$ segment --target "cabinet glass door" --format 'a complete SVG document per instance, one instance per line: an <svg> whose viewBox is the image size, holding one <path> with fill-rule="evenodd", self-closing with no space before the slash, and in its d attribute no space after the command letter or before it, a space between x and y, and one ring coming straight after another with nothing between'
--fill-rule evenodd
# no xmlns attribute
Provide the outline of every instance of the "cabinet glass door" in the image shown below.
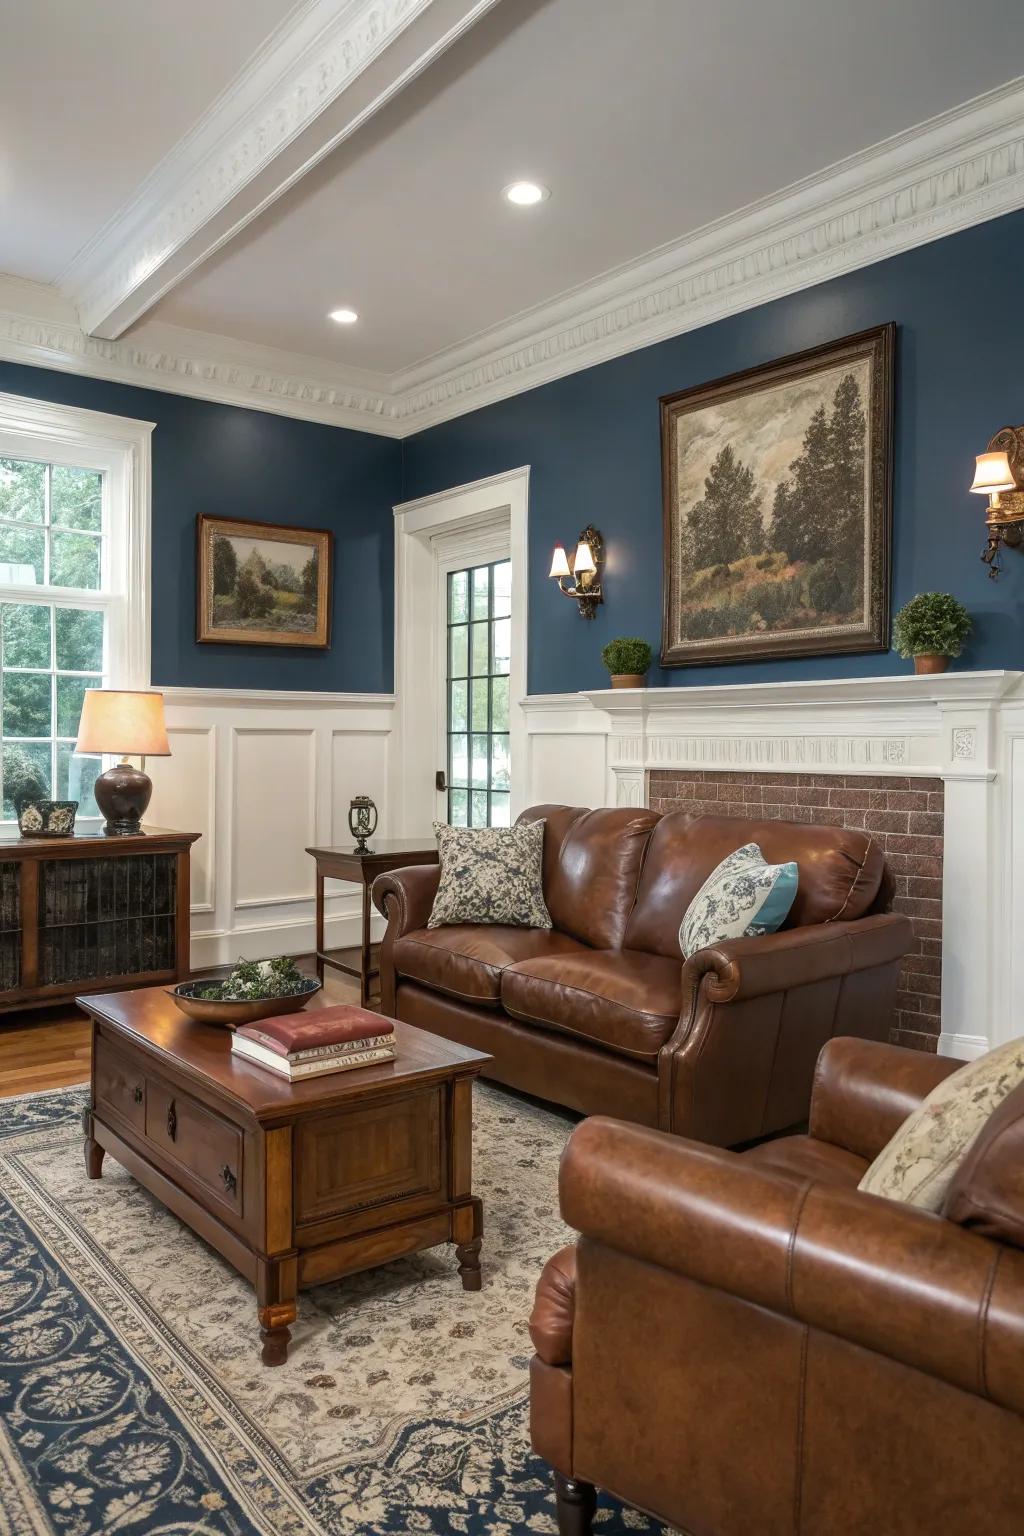
<svg viewBox="0 0 1024 1536"><path fill-rule="evenodd" d="M510 822L510 794L509 681L511 646L511 561L505 560L452 572L447 577L447 668L448 820L455 826L508 826Z"/></svg>

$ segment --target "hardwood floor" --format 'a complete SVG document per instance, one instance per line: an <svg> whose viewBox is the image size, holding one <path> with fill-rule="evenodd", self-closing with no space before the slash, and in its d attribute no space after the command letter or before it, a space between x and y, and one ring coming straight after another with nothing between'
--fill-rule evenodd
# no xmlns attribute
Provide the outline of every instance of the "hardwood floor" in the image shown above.
<svg viewBox="0 0 1024 1536"><path fill-rule="evenodd" d="M0 1098L74 1085L89 1080L90 1025L87 1019L73 1006L62 1005L51 1009L10 1014L0 1018ZM358 982L342 975L328 973L324 991L337 1002L358 1003Z"/></svg>
<svg viewBox="0 0 1024 1536"><path fill-rule="evenodd" d="M88 1080L89 1071L90 1031L88 1020L72 1005L39 1012L34 1011L8 1015L0 1021L0 1098L76 1084Z"/></svg>

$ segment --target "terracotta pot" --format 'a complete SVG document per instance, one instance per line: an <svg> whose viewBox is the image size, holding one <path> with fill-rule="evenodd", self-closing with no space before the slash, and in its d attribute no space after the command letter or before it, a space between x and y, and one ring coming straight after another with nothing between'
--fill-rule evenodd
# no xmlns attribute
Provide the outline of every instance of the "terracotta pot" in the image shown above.
<svg viewBox="0 0 1024 1536"><path fill-rule="evenodd" d="M646 674L611 674L610 679L612 688L640 688L646 685Z"/></svg>
<svg viewBox="0 0 1024 1536"><path fill-rule="evenodd" d="M942 655L929 653L915 655L914 660L915 674L934 674L946 672L949 665L949 657Z"/></svg>

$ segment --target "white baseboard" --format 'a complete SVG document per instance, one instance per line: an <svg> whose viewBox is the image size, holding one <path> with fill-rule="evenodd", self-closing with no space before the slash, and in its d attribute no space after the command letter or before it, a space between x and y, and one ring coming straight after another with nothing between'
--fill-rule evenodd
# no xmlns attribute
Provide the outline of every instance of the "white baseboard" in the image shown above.
<svg viewBox="0 0 1024 1536"><path fill-rule="evenodd" d="M939 1037L938 1054L966 1060L973 1060L988 1052L991 1044L986 1036L943 1031Z"/></svg>

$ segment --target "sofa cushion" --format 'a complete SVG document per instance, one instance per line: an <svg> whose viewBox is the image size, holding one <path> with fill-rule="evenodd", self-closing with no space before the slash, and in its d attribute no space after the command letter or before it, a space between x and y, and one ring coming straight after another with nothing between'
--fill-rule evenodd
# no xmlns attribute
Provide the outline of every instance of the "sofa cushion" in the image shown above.
<svg viewBox="0 0 1024 1536"><path fill-rule="evenodd" d="M507 1013L527 1023L571 1034L621 1054L640 1059L653 1059L675 1028L680 1016L682 963L678 955L673 962L659 956L622 950L579 950L561 955L523 960L503 971L500 998Z"/></svg>
<svg viewBox="0 0 1024 1536"><path fill-rule="evenodd" d="M597 949L618 949L622 944L627 922L635 899L640 873L652 829L659 819L656 813L644 810L602 808L585 813L569 827L562 844L557 865L545 894L554 927Z"/></svg>
<svg viewBox="0 0 1024 1536"><path fill-rule="evenodd" d="M558 867L562 846L569 830L579 819L588 814L587 808L552 804L540 804L524 810L517 818L516 826L543 820L544 824L543 871L543 886L546 899Z"/></svg>
<svg viewBox="0 0 1024 1536"><path fill-rule="evenodd" d="M553 956L584 949L574 939L549 929L534 929L495 925L449 925L431 929L416 930L394 941L393 956L395 970L399 975L455 997L495 1007L499 1006L501 977L505 968L516 961L535 956Z"/></svg>
<svg viewBox="0 0 1024 1536"><path fill-rule="evenodd" d="M998 1241L1024 1249L1024 1085L1007 1095L983 1127L951 1184L943 1210L948 1219Z"/></svg>
<svg viewBox="0 0 1024 1536"><path fill-rule="evenodd" d="M698 890L724 858L745 843L756 842L768 864L796 861L798 868L798 891L783 927L792 928L838 920L852 920L865 915L877 895L884 870L884 858L877 844L864 831L772 820L760 821L726 817L694 817L684 811L663 815L651 836L634 907L623 940L625 947L670 956L677 953L680 922Z"/></svg>
<svg viewBox="0 0 1024 1536"><path fill-rule="evenodd" d="M766 863L757 843L748 843L726 856L703 884L690 904L679 928L679 950L687 958L704 948L730 939L774 933L781 927L796 895L798 878L796 862L773 865Z"/></svg>
<svg viewBox="0 0 1024 1536"><path fill-rule="evenodd" d="M804 1182L808 1180L829 1185L855 1189L868 1166L867 1160L840 1147L807 1135L792 1135L761 1143L741 1155L764 1169Z"/></svg>
<svg viewBox="0 0 1024 1536"><path fill-rule="evenodd" d="M512 827L457 827L435 822L433 830L438 841L440 876L427 927L474 923L544 928L553 926L544 900L542 879L544 832L543 822L522 823Z"/></svg>
<svg viewBox="0 0 1024 1536"><path fill-rule="evenodd" d="M938 1084L901 1126L871 1164L858 1186L861 1191L934 1212L941 1211L956 1174L986 1123L1006 1097L1024 1082L1024 1038L1010 1041L969 1062Z"/></svg>

